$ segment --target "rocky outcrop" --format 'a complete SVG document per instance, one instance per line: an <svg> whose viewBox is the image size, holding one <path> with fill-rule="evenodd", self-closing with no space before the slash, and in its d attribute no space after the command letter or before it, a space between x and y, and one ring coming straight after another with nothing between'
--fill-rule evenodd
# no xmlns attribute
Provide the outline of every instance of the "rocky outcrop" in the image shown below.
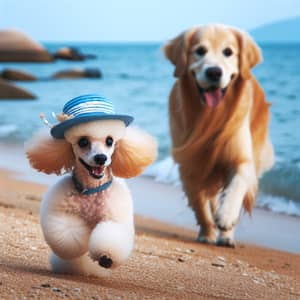
<svg viewBox="0 0 300 300"><path fill-rule="evenodd" d="M5 69L1 72L0 73L0 77L4 78L3 79L15 81L35 81L38 79L33 75L24 71L17 70L13 69Z"/></svg>
<svg viewBox="0 0 300 300"><path fill-rule="evenodd" d="M44 47L21 32L16 30L4 30L0 32L0 62L48 62L53 60L52 56L48 52Z"/></svg>
<svg viewBox="0 0 300 300"><path fill-rule="evenodd" d="M0 79L0 99L34 99L37 97L36 96L17 86L4 80Z"/></svg>
<svg viewBox="0 0 300 300"><path fill-rule="evenodd" d="M82 61L86 59L93 58L97 57L93 55L85 54L81 53L77 48L73 47L65 47L58 49L56 53L52 54L55 59L61 59L75 61Z"/></svg>
<svg viewBox="0 0 300 300"><path fill-rule="evenodd" d="M64 70L57 72L54 74L52 76L53 79L61 79L65 78L66 79L93 78L101 78L102 76L102 74L100 70L96 68L89 68L85 69L76 69Z"/></svg>

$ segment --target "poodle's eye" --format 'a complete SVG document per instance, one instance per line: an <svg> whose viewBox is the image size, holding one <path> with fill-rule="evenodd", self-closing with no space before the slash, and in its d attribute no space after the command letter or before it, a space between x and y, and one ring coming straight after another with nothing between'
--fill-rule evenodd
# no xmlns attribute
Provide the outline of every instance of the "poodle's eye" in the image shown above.
<svg viewBox="0 0 300 300"><path fill-rule="evenodd" d="M223 50L223 54L227 57L231 56L233 53L232 49L228 47Z"/></svg>
<svg viewBox="0 0 300 300"><path fill-rule="evenodd" d="M196 54L200 56L204 56L207 52L207 48L203 46L199 46L201 47L198 47L195 51Z"/></svg>
<svg viewBox="0 0 300 300"><path fill-rule="evenodd" d="M106 144L109 148L110 147L113 145L113 138L109 136L106 138Z"/></svg>
<svg viewBox="0 0 300 300"><path fill-rule="evenodd" d="M83 137L79 139L78 144L80 148L85 148L89 146L90 144L89 140L85 137Z"/></svg>

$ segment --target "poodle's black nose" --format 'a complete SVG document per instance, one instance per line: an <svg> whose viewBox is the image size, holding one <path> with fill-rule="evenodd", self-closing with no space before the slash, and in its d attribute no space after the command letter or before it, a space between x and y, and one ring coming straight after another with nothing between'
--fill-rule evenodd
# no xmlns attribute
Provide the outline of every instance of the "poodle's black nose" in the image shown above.
<svg viewBox="0 0 300 300"><path fill-rule="evenodd" d="M109 268L111 267L113 263L112 259L104 255L105 256L101 256L99 260L99 265L105 268Z"/></svg>
<svg viewBox="0 0 300 300"><path fill-rule="evenodd" d="M94 160L96 164L100 165L104 165L107 160L107 156L104 154L98 154L94 156Z"/></svg>
<svg viewBox="0 0 300 300"><path fill-rule="evenodd" d="M207 78L212 81L214 82L218 82L220 79L222 75L222 69L219 67L209 67L205 72Z"/></svg>

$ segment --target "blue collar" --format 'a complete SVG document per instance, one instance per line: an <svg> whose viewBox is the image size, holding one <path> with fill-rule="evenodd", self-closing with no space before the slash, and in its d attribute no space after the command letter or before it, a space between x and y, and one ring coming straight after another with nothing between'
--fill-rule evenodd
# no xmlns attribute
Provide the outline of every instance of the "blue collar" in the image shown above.
<svg viewBox="0 0 300 300"><path fill-rule="evenodd" d="M72 176L72 180L75 187L78 192L83 195L89 195L102 192L103 191L107 189L111 186L113 179L112 177L108 182L107 182L102 185L97 186L99 187L91 188L84 188L82 184L78 181L74 174Z"/></svg>

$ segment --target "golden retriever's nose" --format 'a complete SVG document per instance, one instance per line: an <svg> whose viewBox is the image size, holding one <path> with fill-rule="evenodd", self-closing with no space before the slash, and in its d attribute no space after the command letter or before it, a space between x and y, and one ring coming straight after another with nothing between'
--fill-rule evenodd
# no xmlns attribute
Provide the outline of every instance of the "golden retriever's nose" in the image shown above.
<svg viewBox="0 0 300 300"><path fill-rule="evenodd" d="M96 164L100 165L104 165L107 159L107 156L103 154L97 154L94 156L94 160Z"/></svg>
<svg viewBox="0 0 300 300"><path fill-rule="evenodd" d="M207 78L212 81L214 82L218 82L220 79L222 75L222 69L219 67L209 67L205 72Z"/></svg>

